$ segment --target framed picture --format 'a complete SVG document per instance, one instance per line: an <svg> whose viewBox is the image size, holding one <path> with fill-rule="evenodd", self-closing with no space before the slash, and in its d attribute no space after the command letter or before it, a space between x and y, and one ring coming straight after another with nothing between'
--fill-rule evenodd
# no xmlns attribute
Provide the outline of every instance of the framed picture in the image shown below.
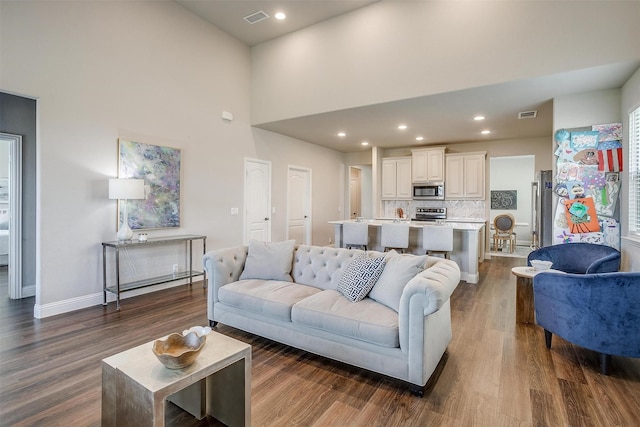
<svg viewBox="0 0 640 427"><path fill-rule="evenodd" d="M118 177L144 179L146 199L142 200L128 200L129 226L134 230L168 228L175 228L180 227L181 209L180 189L181 177L181 149L153 145L119 139L118 143L119 163ZM123 206L118 202L118 218L122 217Z"/></svg>
<svg viewBox="0 0 640 427"><path fill-rule="evenodd" d="M491 209L508 210L517 210L517 190L491 190Z"/></svg>

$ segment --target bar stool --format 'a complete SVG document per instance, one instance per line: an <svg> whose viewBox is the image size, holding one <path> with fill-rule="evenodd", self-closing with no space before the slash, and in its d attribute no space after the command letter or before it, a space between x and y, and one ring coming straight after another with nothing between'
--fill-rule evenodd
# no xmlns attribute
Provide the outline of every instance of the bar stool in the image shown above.
<svg viewBox="0 0 640 427"><path fill-rule="evenodd" d="M345 222L343 225L343 246L350 249L355 246L356 247L363 247L365 251L367 250L368 240L368 223L364 222Z"/></svg>
<svg viewBox="0 0 640 427"><path fill-rule="evenodd" d="M453 249L453 227L445 225L425 225L423 228L423 247L426 251L427 255L439 254L448 259L450 258L450 253Z"/></svg>
<svg viewBox="0 0 640 427"><path fill-rule="evenodd" d="M398 249L402 252L409 247L409 223L383 223L381 227L381 246L383 246L385 251L389 249Z"/></svg>

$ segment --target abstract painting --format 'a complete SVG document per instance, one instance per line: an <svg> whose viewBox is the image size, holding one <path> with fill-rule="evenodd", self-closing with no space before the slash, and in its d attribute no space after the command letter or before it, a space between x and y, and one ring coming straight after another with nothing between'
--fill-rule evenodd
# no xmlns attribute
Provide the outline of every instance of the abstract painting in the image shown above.
<svg viewBox="0 0 640 427"><path fill-rule="evenodd" d="M179 149L128 141L120 139L118 144L119 160L118 178L133 178L144 179L146 199L142 200L128 200L129 226L134 230L166 228L175 228L180 226L180 195L181 153ZM119 202L118 207L118 218L121 218L123 208Z"/></svg>

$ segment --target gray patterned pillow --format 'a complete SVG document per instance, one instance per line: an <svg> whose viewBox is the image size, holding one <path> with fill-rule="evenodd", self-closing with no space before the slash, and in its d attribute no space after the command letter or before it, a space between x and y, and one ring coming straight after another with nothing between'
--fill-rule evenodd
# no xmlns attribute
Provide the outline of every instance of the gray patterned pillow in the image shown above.
<svg viewBox="0 0 640 427"><path fill-rule="evenodd" d="M385 264L385 257L370 257L365 252L354 257L350 264L346 267L336 289L352 302L357 302L363 299L373 287L384 270Z"/></svg>

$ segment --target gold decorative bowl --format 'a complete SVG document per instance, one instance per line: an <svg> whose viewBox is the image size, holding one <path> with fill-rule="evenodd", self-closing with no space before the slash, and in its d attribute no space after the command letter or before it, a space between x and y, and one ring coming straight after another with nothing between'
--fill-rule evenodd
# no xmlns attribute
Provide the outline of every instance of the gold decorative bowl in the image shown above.
<svg viewBox="0 0 640 427"><path fill-rule="evenodd" d="M154 353L161 363L169 369L181 369L189 366L194 363L197 357L204 346L206 339L206 335L199 336L194 331L186 335L182 335L178 333L174 333L168 336L166 340L156 340L152 348Z"/></svg>

